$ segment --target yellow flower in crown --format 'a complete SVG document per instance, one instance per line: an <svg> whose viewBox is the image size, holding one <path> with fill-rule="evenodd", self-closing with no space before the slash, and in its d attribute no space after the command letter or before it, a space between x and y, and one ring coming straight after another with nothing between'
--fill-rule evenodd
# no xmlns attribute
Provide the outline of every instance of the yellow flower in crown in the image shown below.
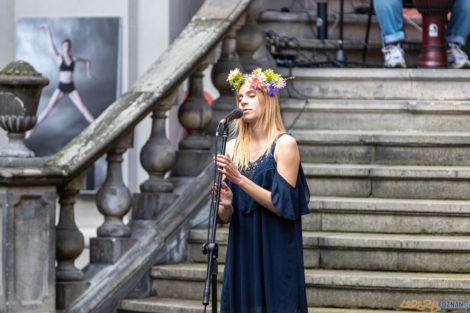
<svg viewBox="0 0 470 313"><path fill-rule="evenodd" d="M253 89L257 89L261 91L266 92L271 95L275 95L278 91L286 86L286 79L293 79L293 77L283 78L282 75L275 73L272 69L268 69L264 71L261 70L261 68L257 68L249 74L243 74L238 68L234 68L236 69L231 70L228 76L227 80L230 84L233 90L238 90L241 84L245 83Z"/></svg>

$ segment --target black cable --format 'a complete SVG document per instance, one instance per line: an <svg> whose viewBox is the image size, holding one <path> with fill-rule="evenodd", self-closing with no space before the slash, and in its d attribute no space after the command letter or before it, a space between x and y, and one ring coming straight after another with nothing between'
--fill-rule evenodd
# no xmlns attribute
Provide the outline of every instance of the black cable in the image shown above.
<svg viewBox="0 0 470 313"><path fill-rule="evenodd" d="M308 102L309 96L305 95L295 88L294 81L293 79L288 85L287 87L287 91L290 98L305 100L304 105L301 111L299 112L290 125L286 130L288 132L294 127L300 117L306 109L309 102L309 100ZM302 97L294 96L292 95L290 91L291 88L299 95ZM292 77L292 67L289 67L289 77Z"/></svg>

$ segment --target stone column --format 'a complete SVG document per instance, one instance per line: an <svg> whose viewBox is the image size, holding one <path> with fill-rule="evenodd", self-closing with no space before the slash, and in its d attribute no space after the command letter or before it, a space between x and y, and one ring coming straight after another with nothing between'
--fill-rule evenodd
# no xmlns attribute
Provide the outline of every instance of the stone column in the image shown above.
<svg viewBox="0 0 470 313"><path fill-rule="evenodd" d="M134 220L148 220L155 219L178 197L172 193L174 187L171 181L165 175L174 167L176 154L169 141L166 135L165 126L165 122L167 117L166 113L176 101L177 95L176 91L157 104L152 116L152 129L150 137L142 149L140 156L141 164L148 173L149 177L140 187L141 193L134 195L134 204L132 214Z"/></svg>
<svg viewBox="0 0 470 313"><path fill-rule="evenodd" d="M263 0L252 0L243 17L245 24L238 30L237 35L236 49L239 56L240 63L242 64L244 72L250 72L257 67L261 67L263 70L269 68L276 69L276 65L274 60L266 48L265 41L265 36L263 31L256 21L256 17L261 10L263 5Z"/></svg>
<svg viewBox="0 0 470 313"><path fill-rule="evenodd" d="M56 190L55 183L48 181L46 173L51 170L43 168L43 163L23 144L24 132L34 126L36 113L42 88L49 82L34 70L30 65L24 62L12 62L0 72L0 126L9 132L10 142L0 153L0 244L0 312L45 313L55 312L56 293L55 288L55 212ZM29 172L31 177L24 177Z"/></svg>
<svg viewBox="0 0 470 313"><path fill-rule="evenodd" d="M189 90L188 97L181 106L178 113L179 120L182 125L188 132L188 136L179 143L179 150L176 155L176 164L172 172L172 176L179 177L193 177L198 175L211 158L211 142L205 132L212 118L212 110L204 97L203 84L203 72L208 65L213 57L212 52L198 67L189 79Z"/></svg>
<svg viewBox="0 0 470 313"><path fill-rule="evenodd" d="M46 312L55 312L55 213L56 186L33 187L0 186L0 204L1 208L0 221L1 229L0 236L2 245L0 261L2 270L0 274L0 312L23 312L27 313Z"/></svg>
<svg viewBox="0 0 470 313"><path fill-rule="evenodd" d="M235 68L243 69L236 51L236 33L241 25L240 19L228 32L225 37L222 44L222 50L220 58L213 66L211 76L213 84L218 90L221 96L212 103L213 116L209 129L211 135L215 133L218 122L228 114L232 110L236 107L236 101L235 94L227 80L228 75L230 71Z"/></svg>
<svg viewBox="0 0 470 313"><path fill-rule="evenodd" d="M128 148L132 146L133 136L133 132L130 132L119 139L117 143L107 154L108 169L105 181L99 190L96 196L96 202L100 213L104 215L105 221L97 230L98 238L92 238L90 241L90 263L107 264L114 264L124 252L126 252L133 242L130 238L131 232L130 227L124 224L122 220L124 216L128 213L131 207L131 193L123 181L122 176L122 155Z"/></svg>
<svg viewBox="0 0 470 313"><path fill-rule="evenodd" d="M84 248L84 238L77 226L75 222L74 209L75 199L80 190L86 188L85 177L85 172L67 184L58 188L59 193L60 213L59 223L56 227L56 252L57 262L56 275L57 309L64 309L69 305L81 294L88 288L89 284L83 280L84 278L83 272L77 268L74 264L75 259L79 257Z"/></svg>

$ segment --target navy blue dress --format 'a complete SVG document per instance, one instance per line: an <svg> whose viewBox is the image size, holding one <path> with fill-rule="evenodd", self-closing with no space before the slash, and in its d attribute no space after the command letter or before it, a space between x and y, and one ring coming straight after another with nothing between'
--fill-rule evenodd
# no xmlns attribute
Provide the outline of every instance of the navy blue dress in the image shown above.
<svg viewBox="0 0 470 313"><path fill-rule="evenodd" d="M305 287L301 219L301 215L309 213L308 204L309 192L302 166L300 165L295 189L277 172L274 157L274 143L269 155L264 155L241 173L246 176L260 186L271 191L271 197L274 207L281 216L276 215L256 202L237 185L225 180L232 191L234 212L231 220L225 266L221 302L221 313L307 313L307 305Z"/></svg>

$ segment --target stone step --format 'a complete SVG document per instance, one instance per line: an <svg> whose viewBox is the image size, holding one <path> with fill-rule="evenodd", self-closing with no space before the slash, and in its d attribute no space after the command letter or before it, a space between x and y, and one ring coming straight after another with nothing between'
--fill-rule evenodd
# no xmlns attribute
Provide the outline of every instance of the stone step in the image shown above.
<svg viewBox="0 0 470 313"><path fill-rule="evenodd" d="M357 197L395 198L416 199L468 200L470 196L470 167L456 166L409 166L330 164L322 164L304 163L304 170L312 196Z"/></svg>
<svg viewBox="0 0 470 313"><path fill-rule="evenodd" d="M292 132L300 147L301 162L316 163L374 164L419 165L470 165L470 132L464 133L401 131L384 131L328 130L300 130Z"/></svg>
<svg viewBox="0 0 470 313"><path fill-rule="evenodd" d="M309 205L311 213L302 217L302 223L304 231L328 231L386 233L432 234L448 234L470 235L470 205L468 201L400 199L364 198L320 197L311 197Z"/></svg>
<svg viewBox="0 0 470 313"><path fill-rule="evenodd" d="M189 262L199 262L197 263L207 262L207 256L203 254L201 250L202 246L206 241L207 230L192 229L188 238L187 253ZM304 257L304 264L306 268L320 267L319 259L318 240L315 233L304 232L303 235ZM226 251L228 240L228 228L218 228L216 235L216 241L219 246L219 252L218 259L219 263L225 263Z"/></svg>
<svg viewBox="0 0 470 313"><path fill-rule="evenodd" d="M141 299L128 299L122 300L118 308L118 313L196 313L204 313L204 309L201 300L175 299L171 298L151 297ZM389 310L381 310L355 309L351 308L347 309L343 308L319 307L308 307L308 313L397 313L401 311ZM212 312L211 303L207 308L207 313ZM218 312L220 312L220 304L219 302Z"/></svg>
<svg viewBox="0 0 470 313"><path fill-rule="evenodd" d="M204 309L201 300L176 299L172 298L149 297L142 299L128 299L122 300L118 308L118 313L196 313L204 313ZM308 307L308 313L397 313L400 311L390 310L351 309L324 307ZM207 313L213 312L212 311L211 303L207 308ZM218 312L220 312L220 304L219 302Z"/></svg>
<svg viewBox="0 0 470 313"><path fill-rule="evenodd" d="M345 69L337 68L294 68L290 73L289 69L280 67L278 71L287 76L291 75L295 76L295 86L298 91L310 98L347 99L364 99L375 100L379 99L426 100L457 100L468 101L470 97L470 89L467 85L470 78L470 71L451 69L377 69L349 68Z"/></svg>
<svg viewBox="0 0 470 313"><path fill-rule="evenodd" d="M332 99L317 99L299 100L287 98L282 98L280 103L284 123L288 128L301 113L293 128L307 130L313 129L334 130L353 130L370 131L374 130L393 131L466 132L470 132L470 101L442 100L382 100ZM296 79L289 82L297 87Z"/></svg>
<svg viewBox="0 0 470 313"><path fill-rule="evenodd" d="M309 232L303 231L304 255L305 268L349 269L396 271L456 272L469 272L470 236L450 236L366 233L322 232ZM201 246L206 240L206 230L192 230L189 237L188 246L188 259L192 262L207 262L207 257L201 253ZM219 262L224 263L228 238L228 228L222 228L217 231L216 241L219 245Z"/></svg>
<svg viewBox="0 0 470 313"><path fill-rule="evenodd" d="M429 273L401 272L387 272L348 270L305 269L307 292L307 299L309 306L324 307L362 308L399 310L404 301L411 300L421 301L425 300L438 301L468 301L468 287L470 283L470 274ZM156 296L167 298L192 299L196 300L201 299L206 272L206 264L178 264L174 265L155 266L151 274L153 279L152 290ZM218 294L220 298L221 283L223 275L223 266L219 265L218 285L219 289Z"/></svg>
<svg viewBox="0 0 470 313"><path fill-rule="evenodd" d="M196 300L180 299L157 297L150 297L142 299L126 299L121 301L118 307L118 312L121 313L193 313L204 313L204 307L202 304L202 300ZM207 308L207 313L212 312L210 304ZM218 309L219 312L220 305Z"/></svg>
<svg viewBox="0 0 470 313"><path fill-rule="evenodd" d="M317 33L316 20L317 16L315 11L308 13L305 11L283 12L275 11L263 11L258 17L258 24L266 31L273 31L280 36L294 37L299 40L306 39L317 39L316 31ZM359 42L361 46L364 41L367 25L368 16L351 13L345 13L344 17L343 40ZM382 37L376 16L372 15L369 37L369 43L382 43ZM406 19L403 24L407 37L407 41L412 41L421 42L422 37L421 32ZM339 24L334 25L336 20L335 16L329 14L328 23L328 39L339 40ZM421 17L412 17L411 21L419 25L421 24Z"/></svg>

